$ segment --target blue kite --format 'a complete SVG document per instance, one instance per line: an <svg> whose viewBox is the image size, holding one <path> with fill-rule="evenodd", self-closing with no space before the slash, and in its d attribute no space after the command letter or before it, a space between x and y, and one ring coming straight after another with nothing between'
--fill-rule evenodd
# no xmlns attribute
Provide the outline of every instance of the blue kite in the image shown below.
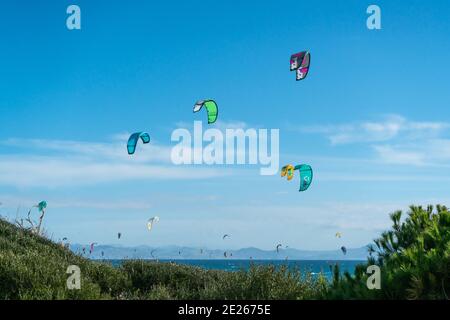
<svg viewBox="0 0 450 320"><path fill-rule="evenodd" d="M133 133L129 138L127 145L128 154L131 155L135 153L137 143L138 143L139 138L141 139L143 144L146 144L150 142L150 136L148 133L144 132L136 132L138 133Z"/></svg>

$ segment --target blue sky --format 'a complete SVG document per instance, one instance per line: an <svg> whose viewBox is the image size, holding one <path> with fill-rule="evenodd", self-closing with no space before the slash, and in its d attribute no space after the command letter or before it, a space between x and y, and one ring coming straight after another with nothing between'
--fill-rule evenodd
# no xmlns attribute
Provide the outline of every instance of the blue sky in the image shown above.
<svg viewBox="0 0 450 320"><path fill-rule="evenodd" d="M0 51L0 214L9 218L24 215L27 208L43 199L48 201L46 228L54 238L68 237L72 242L117 244L116 233L122 231L121 245L180 245L236 248L250 246L269 248L280 242L302 249L330 249L365 245L389 226L388 213L412 204L449 203L450 169L450 93L448 89L450 9L449 1L344 1L303 1L294 3L286 1L173 1L169 3L138 1L132 5L124 1L80 1L73 2L81 7L82 30L68 31L65 25L67 1L8 1L0 11L0 29L3 45ZM298 193L296 184L276 176L260 176L258 166L173 166L167 156L174 145L169 139L173 130L201 119L192 113L193 103L202 98L215 98L220 108L218 127L271 128L280 130L280 164L309 163L315 170L315 180L308 192ZM289 68L290 54L309 49L312 55L311 71L306 80L297 83ZM145 129L152 135L152 142L131 158L125 152L127 134ZM366 28L366 8L373 2L381 7L383 30L371 31ZM146 220L156 214L162 219L150 235L145 228ZM225 233L233 235L226 244L221 236ZM344 234L338 242L334 235L338 230Z"/></svg>

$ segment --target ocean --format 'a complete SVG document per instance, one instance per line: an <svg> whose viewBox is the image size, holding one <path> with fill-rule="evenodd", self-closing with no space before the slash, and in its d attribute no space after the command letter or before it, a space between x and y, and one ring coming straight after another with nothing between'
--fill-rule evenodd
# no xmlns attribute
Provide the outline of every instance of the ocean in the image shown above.
<svg viewBox="0 0 450 320"><path fill-rule="evenodd" d="M205 269L231 271L248 270L252 264L257 265L273 265L277 267L287 265L289 269L298 269L305 273L308 272L315 276L319 275L321 273L329 279L332 279L332 272L329 266L339 265L341 273L348 272L353 275L356 265L363 263L365 261L359 260L280 260L248 260L232 259L190 260L177 259L179 260L157 260L160 262L170 262L187 265L200 267ZM110 263L116 267L120 266L125 260L105 260L105 262Z"/></svg>

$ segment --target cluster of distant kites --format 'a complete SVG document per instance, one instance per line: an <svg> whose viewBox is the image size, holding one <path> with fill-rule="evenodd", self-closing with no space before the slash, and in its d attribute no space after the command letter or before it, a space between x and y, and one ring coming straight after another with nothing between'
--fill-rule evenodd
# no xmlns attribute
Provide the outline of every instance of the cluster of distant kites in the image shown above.
<svg viewBox="0 0 450 320"><path fill-rule="evenodd" d="M300 182L299 191L302 192L308 190L313 180L313 170L311 166L307 164L293 165L289 164L282 167L281 172L281 177L286 177L288 181L292 180L296 171L298 171ZM290 62L290 71L296 71L296 81L304 80L307 76L310 68L311 58L310 52L305 51L304 51L291 55ZM216 102L210 98L206 100L201 100L195 103L193 110L194 114L205 108L209 125L216 122L218 115L218 106ZM139 139L144 144L148 144L150 141L150 135L146 132L137 132L130 135L127 144L127 150L129 155L134 155ZM150 232L155 224L159 222L159 216L151 217L147 222L147 228ZM94 252L94 246L98 243L91 243L90 248L90 253ZM347 252L346 247L342 246L341 250L345 256ZM279 253L282 244L278 244L276 247L276 252ZM224 252L224 257L232 256L232 253ZM335 236L341 239L342 234L338 231ZM119 240L123 234L119 232L117 235ZM151 255L154 259L154 253L157 249L153 249ZM223 240L230 236L225 233ZM83 253L85 253L85 249L83 247ZM203 249L201 249L201 253L203 253ZM181 255L181 250L178 254Z"/></svg>

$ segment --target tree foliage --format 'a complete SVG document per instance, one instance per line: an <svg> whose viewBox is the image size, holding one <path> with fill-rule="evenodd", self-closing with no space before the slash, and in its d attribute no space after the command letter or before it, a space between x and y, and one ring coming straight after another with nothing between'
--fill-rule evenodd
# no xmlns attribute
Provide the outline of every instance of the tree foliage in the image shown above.
<svg viewBox="0 0 450 320"><path fill-rule="evenodd" d="M394 299L449 299L450 289L450 211L444 206L437 205L435 211L432 205L425 208L418 206L411 206L406 218L402 221L403 215L402 211L397 211L391 214L392 225L391 229L382 233L368 249L369 255L367 263L358 267L353 277L346 273L342 278L336 270L334 280L331 288L327 291L327 296L331 298L371 298ZM378 265L381 269L381 290L368 290L366 284L367 279L366 268L370 265Z"/></svg>

